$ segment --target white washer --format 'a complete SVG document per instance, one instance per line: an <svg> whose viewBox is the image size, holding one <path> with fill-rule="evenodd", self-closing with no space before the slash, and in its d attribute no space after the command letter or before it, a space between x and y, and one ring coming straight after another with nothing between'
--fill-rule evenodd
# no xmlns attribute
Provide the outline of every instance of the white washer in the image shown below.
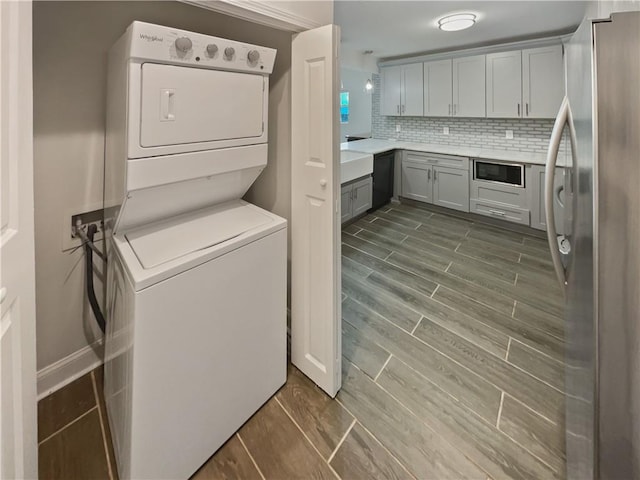
<svg viewBox="0 0 640 480"><path fill-rule="evenodd" d="M268 74L272 72L275 50L135 21L110 51L109 61L105 206L108 260L107 269L105 396L120 478L188 478L286 381L286 297L287 221L240 199L267 163Z"/></svg>

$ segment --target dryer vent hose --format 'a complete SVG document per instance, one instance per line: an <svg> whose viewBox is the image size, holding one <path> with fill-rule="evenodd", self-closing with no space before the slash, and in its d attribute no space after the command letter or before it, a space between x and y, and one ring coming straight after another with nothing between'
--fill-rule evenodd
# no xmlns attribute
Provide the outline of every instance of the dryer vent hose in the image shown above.
<svg viewBox="0 0 640 480"><path fill-rule="evenodd" d="M106 323L97 301L94 289L93 278L93 240L97 230L97 226L94 224L89 224L87 231L87 238L84 245L86 261L86 281L87 295L97 323L101 331L105 334L106 327Z"/></svg>

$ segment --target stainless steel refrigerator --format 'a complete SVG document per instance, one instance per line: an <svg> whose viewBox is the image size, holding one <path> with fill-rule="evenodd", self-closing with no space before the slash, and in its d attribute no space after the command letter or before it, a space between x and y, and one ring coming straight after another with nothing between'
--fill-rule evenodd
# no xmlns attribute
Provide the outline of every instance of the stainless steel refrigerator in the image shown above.
<svg viewBox="0 0 640 480"><path fill-rule="evenodd" d="M571 174L566 176L566 185L572 204L564 242L557 241L553 218L553 207L547 208L548 235L556 272L565 290L567 305L565 328L566 352L566 420L567 476L571 479L640 479L640 12L614 13L609 19L584 21L566 47L567 75L567 93L554 127L547 164L547 193L552 196L554 164L564 129L569 132L572 159Z"/></svg>

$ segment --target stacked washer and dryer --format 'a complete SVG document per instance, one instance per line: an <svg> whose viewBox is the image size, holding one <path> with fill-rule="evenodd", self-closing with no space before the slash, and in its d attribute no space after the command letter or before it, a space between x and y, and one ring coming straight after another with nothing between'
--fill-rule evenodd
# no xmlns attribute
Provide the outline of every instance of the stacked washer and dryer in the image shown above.
<svg viewBox="0 0 640 480"><path fill-rule="evenodd" d="M105 219L108 260L107 270L105 396L120 478L189 478L286 380L286 292L287 228L285 219L240 200L267 164L268 83L276 55L276 50L135 21L109 52L105 184Z"/></svg>

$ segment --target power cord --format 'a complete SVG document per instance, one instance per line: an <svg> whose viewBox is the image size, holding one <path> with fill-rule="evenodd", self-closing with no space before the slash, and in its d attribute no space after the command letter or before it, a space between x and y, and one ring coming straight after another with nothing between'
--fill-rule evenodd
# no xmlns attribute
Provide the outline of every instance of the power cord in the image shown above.
<svg viewBox="0 0 640 480"><path fill-rule="evenodd" d="M98 229L95 224L90 224L87 229L86 233L80 229L77 230L77 234L81 237L84 243L86 262L86 281L87 295L97 323L101 331L105 334L106 328L106 323L96 298L93 281L93 255L94 251L105 261L104 255L95 246L93 242L96 233Z"/></svg>

